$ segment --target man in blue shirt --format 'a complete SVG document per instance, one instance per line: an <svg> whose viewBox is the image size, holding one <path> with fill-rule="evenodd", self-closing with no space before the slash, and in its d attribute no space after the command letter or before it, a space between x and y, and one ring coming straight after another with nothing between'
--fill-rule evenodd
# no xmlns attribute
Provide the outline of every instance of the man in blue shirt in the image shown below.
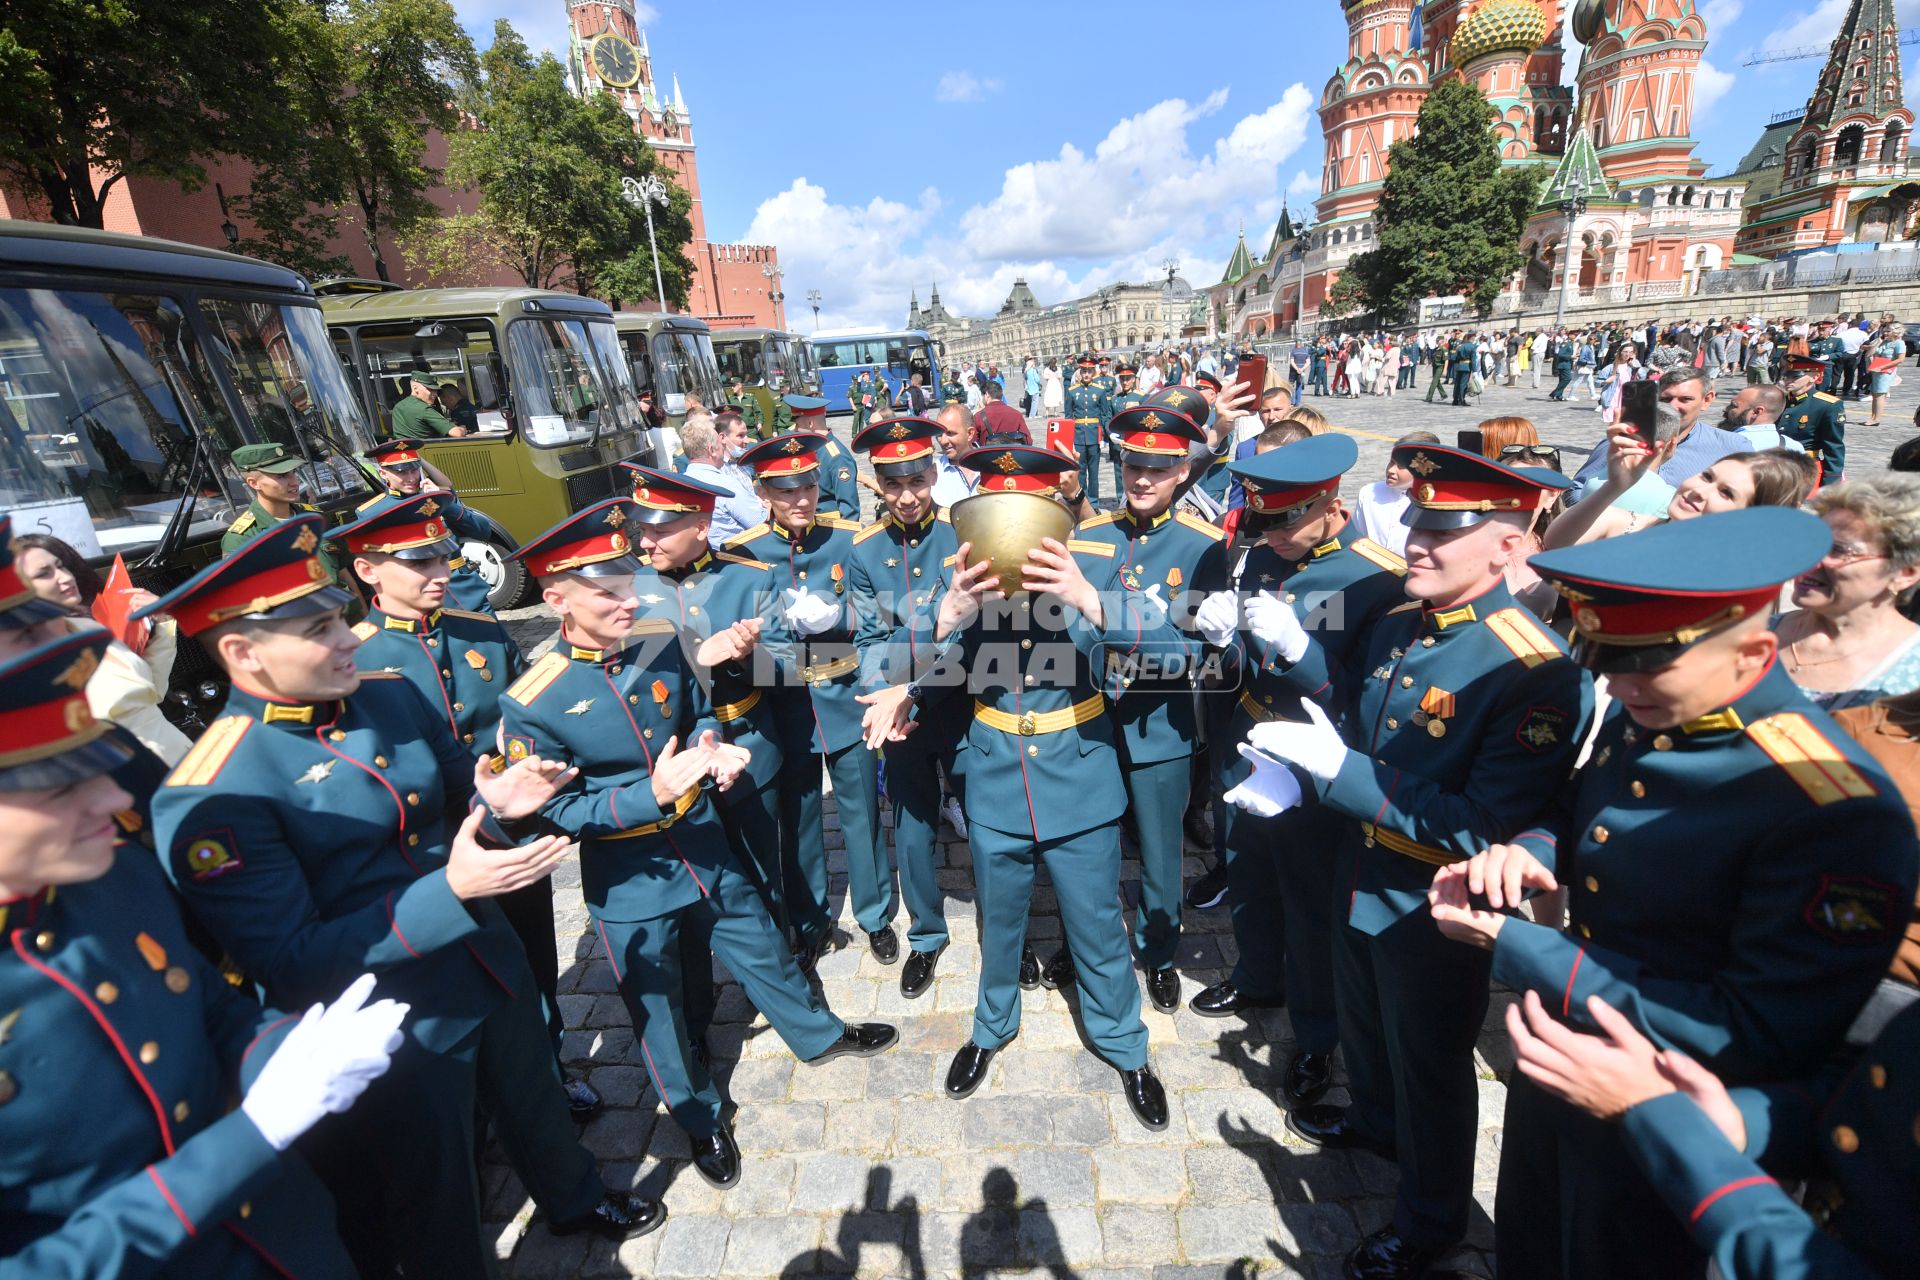
<svg viewBox="0 0 1920 1280"><path fill-rule="evenodd" d="M1699 368L1685 366L1668 371L1658 382L1659 400L1679 414L1682 424L1672 439L1676 442L1668 458L1655 469L1658 478L1675 487L1722 457L1753 450L1753 443L1738 433L1699 422L1703 410L1714 400L1714 389ZM1582 499L1588 487L1605 480L1609 449L1599 445L1574 477L1574 485L1567 498L1568 506Z"/></svg>
<svg viewBox="0 0 1920 1280"><path fill-rule="evenodd" d="M709 423L693 417L681 429L681 442L689 461L683 473L692 478L728 491L728 496L716 498L708 535L709 542L714 548L765 519L765 508L737 460L752 439L741 415L730 410L721 412Z"/></svg>

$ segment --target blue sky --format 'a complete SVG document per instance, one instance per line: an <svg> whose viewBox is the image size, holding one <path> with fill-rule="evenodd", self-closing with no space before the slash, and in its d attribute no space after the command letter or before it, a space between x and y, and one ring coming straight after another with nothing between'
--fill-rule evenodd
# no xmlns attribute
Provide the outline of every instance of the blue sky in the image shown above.
<svg viewBox="0 0 1920 1280"><path fill-rule="evenodd" d="M899 324L910 290L939 281L943 303L964 314L992 314L1018 275L1048 304L1121 279L1158 279L1168 258L1197 286L1217 281L1243 223L1256 255L1263 251L1284 200L1299 214L1317 197L1323 145L1315 112L1321 89L1347 48L1337 0L1218 7L1198 22L1190 5L1115 1L1093 8L982 0L964 7L841 2L686 4L642 0L639 11L662 86L678 75L695 130L709 237L778 245L792 324L807 328L806 291L823 292L822 324ZM1753 52L1828 44L1849 0L1703 0L1710 42L1697 90L1696 154L1724 174L1740 159L1772 113L1803 106L1822 59L1743 66ZM565 0L456 0L463 20L483 46L503 16L533 45L566 54ZM1898 0L1904 30L1920 23L1920 0ZM1579 49L1568 40L1567 79L1573 78Z"/></svg>

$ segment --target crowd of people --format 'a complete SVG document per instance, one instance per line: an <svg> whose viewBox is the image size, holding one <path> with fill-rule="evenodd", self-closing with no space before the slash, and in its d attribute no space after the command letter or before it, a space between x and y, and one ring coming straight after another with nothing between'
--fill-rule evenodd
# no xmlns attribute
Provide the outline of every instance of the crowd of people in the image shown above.
<svg viewBox="0 0 1920 1280"><path fill-rule="evenodd" d="M749 423L745 405L704 407L680 428L681 469L625 463L630 492L584 509L515 551L557 627L550 652L526 658L453 541L473 515L407 437L369 451L382 492L337 526L299 505L298 462L270 443L233 455L254 497L209 566L159 597L102 585L64 543L0 533L0 909L11 943L0 984L0 1131L7 1175L0 1264L30 1274L485 1276L475 1145L489 1128L552 1230L623 1238L659 1227L664 1206L604 1185L574 1126L602 1104L560 1061L552 870L571 850L653 1094L686 1134L694 1172L724 1191L753 1176L708 1056L716 956L800 1062L888 1052L896 1028L834 1015L812 971L836 937L822 798L832 779L854 937L914 1001L930 990L948 946L950 897L935 871L941 822L967 835L980 942L973 1024L948 1061L944 1093L969 1098L1020 1027L1022 989L1076 987L1084 1038L1140 1126L1169 1124L1146 1020L1289 1010L1280 1100L1300 1140L1379 1153L1398 1167L1392 1214L1344 1259L1350 1278L1421 1276L1467 1234L1479 1127L1474 1049L1495 987L1518 993L1495 1227L1500 1274L1525 1277L1907 1275L1914 1255L1920 772L1911 754L1920 686L1920 478L1846 457L1836 337L1731 325L1303 343L1259 388L1211 353L1028 368L852 391L855 459L800 396L788 422ZM1612 420L1577 473L1519 416L1399 439L1380 478L1353 476L1359 449L1304 398L1405 390L1407 370L1439 369L1464 404L1474 380L1537 374L1544 364L1653 383L1653 422ZM191 638L231 684L224 710L190 743L157 713L174 647ZM1238 952L1230 975L1187 993L1177 969L1183 914L1225 901ZM976 546L1010 502L1055 523L1022 554ZM1043 961L1027 927L1039 867L1052 881L1065 937ZM1762 362L1714 421L1715 376ZM1010 396L1075 427L1039 441ZM1140 869L1132 901L1121 890L1123 835ZM1216 866L1183 885L1190 847Z"/></svg>

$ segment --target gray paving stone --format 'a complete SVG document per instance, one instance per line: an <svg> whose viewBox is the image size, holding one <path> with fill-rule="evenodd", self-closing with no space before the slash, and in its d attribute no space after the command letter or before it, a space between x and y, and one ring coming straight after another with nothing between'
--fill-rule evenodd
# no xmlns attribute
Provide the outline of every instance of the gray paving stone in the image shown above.
<svg viewBox="0 0 1920 1280"><path fill-rule="evenodd" d="M1178 1238L1176 1214L1171 1208L1127 1204L1105 1207L1100 1216L1103 1241L1102 1259L1110 1266L1152 1265L1165 1259Z"/></svg>
<svg viewBox="0 0 1920 1280"><path fill-rule="evenodd" d="M1010 1165L1018 1184L1021 1201L1041 1199L1054 1208L1089 1206L1095 1204L1096 1194L1092 1159L1086 1152L1051 1149L1035 1149L1018 1152Z"/></svg>
<svg viewBox="0 0 1920 1280"><path fill-rule="evenodd" d="M792 1199L797 1163L794 1157L783 1155L757 1155L749 1159L743 1156L741 1181L722 1196L721 1209L731 1216L780 1213L788 1209Z"/></svg>
<svg viewBox="0 0 1920 1280"><path fill-rule="evenodd" d="M766 1277L779 1275L795 1259L812 1251L820 1240L821 1223L818 1219L794 1215L760 1217L744 1217L735 1220L728 1236L720 1273L748 1277Z"/></svg>
<svg viewBox="0 0 1920 1280"><path fill-rule="evenodd" d="M664 1276L706 1277L718 1273L724 1260L732 1224L729 1219L717 1215L689 1216L674 1215L657 1233L660 1237L653 1265L655 1275Z"/></svg>
<svg viewBox="0 0 1920 1280"><path fill-rule="evenodd" d="M1022 1206L1018 1220L1018 1249L1023 1262L1044 1267L1076 1266L1100 1259L1102 1246L1098 1217L1091 1208L1061 1208L1050 1205L1045 1207Z"/></svg>
<svg viewBox="0 0 1920 1280"><path fill-rule="evenodd" d="M1245 1257L1259 1257L1266 1253L1266 1241L1279 1232L1278 1216L1272 1204L1250 1203L1235 1205L1191 1205L1178 1211L1179 1246L1190 1261L1230 1261Z"/></svg>
<svg viewBox="0 0 1920 1280"><path fill-rule="evenodd" d="M1053 1100L1029 1096L992 1096L977 1094L960 1104L964 1107L963 1132L966 1145L971 1148L995 1148L1045 1142L1051 1129L1049 1116Z"/></svg>
<svg viewBox="0 0 1920 1280"><path fill-rule="evenodd" d="M1185 1166L1176 1153L1154 1148L1114 1146L1096 1150L1093 1157L1101 1203L1120 1201L1129 1204L1176 1204L1186 1195L1187 1177Z"/></svg>
<svg viewBox="0 0 1920 1280"><path fill-rule="evenodd" d="M516 1276L547 1280L573 1276L577 1273L586 1256L589 1238L582 1236L555 1237L542 1223L533 1225L523 1238L514 1256Z"/></svg>
<svg viewBox="0 0 1920 1280"><path fill-rule="evenodd" d="M792 1205L793 1211L804 1213L834 1213L852 1210L862 1204L872 1161L860 1156L822 1153L801 1157L797 1163Z"/></svg>
<svg viewBox="0 0 1920 1280"><path fill-rule="evenodd" d="M790 1103L786 1104L758 1104L742 1110L735 1122L735 1139L743 1151L778 1153L794 1153L818 1151L824 1131L825 1107L818 1103Z"/></svg>

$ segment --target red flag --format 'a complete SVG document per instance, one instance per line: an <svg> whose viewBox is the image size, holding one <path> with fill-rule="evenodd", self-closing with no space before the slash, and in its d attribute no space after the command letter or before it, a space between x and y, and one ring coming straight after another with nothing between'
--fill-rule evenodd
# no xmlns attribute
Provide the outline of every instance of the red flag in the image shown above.
<svg viewBox="0 0 1920 1280"><path fill-rule="evenodd" d="M91 611L95 619L108 629L114 637L136 653L143 653L150 634L150 625L146 620L132 621L128 616L133 610L132 598L140 589L133 585L122 555L116 554L110 573L102 590L93 603Z"/></svg>

